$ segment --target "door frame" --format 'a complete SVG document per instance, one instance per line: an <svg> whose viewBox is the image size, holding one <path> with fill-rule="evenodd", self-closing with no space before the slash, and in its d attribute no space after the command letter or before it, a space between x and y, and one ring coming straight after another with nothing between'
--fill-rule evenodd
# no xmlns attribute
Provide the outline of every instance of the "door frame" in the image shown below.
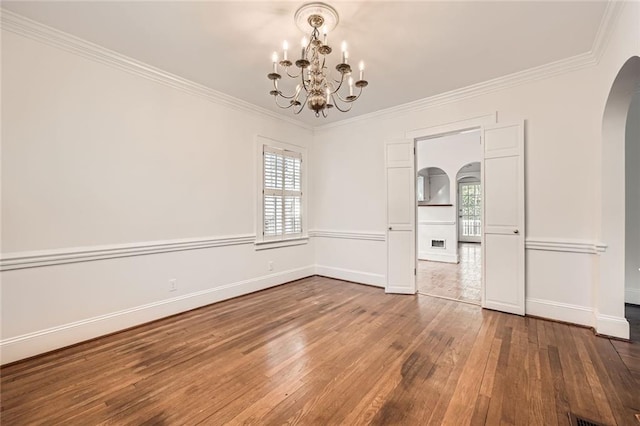
<svg viewBox="0 0 640 426"><path fill-rule="evenodd" d="M476 116L465 119L410 131L405 132L405 139L413 139L414 153L417 153L417 142L423 140L437 138L466 131L477 130L481 130L481 138L483 137L482 132L484 126L497 124L497 111L490 113ZM417 265L418 241L418 237L417 226L414 226L413 233L416 257L415 261ZM484 306L484 274L482 274L481 287L481 306ZM481 243L484 247L484 233L481 234ZM417 156L414 154L414 169L416 168ZM417 201L415 204L415 218L418 214L417 207ZM457 199L456 201L456 209L457 207Z"/></svg>

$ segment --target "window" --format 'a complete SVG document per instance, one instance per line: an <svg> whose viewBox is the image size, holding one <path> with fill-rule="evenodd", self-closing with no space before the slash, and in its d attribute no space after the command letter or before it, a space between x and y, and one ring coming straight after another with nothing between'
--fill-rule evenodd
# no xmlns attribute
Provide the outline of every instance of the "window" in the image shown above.
<svg viewBox="0 0 640 426"><path fill-rule="evenodd" d="M273 146L263 145L262 156L263 160L262 211L262 232L264 241L291 239L302 237L303 233L303 226L302 153Z"/></svg>

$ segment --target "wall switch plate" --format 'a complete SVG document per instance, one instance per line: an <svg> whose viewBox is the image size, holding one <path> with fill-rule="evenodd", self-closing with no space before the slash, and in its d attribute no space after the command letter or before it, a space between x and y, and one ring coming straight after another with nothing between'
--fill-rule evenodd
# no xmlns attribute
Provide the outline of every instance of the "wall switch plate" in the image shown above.
<svg viewBox="0 0 640 426"><path fill-rule="evenodd" d="M172 292L177 290L177 279L170 279L169 282L169 291Z"/></svg>

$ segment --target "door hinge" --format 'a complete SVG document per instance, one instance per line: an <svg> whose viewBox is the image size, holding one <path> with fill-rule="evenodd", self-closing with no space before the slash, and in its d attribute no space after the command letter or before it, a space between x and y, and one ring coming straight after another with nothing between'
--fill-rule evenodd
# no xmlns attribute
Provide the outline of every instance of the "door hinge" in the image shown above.
<svg viewBox="0 0 640 426"><path fill-rule="evenodd" d="M415 157L416 154L416 147L413 147L413 151Z"/></svg>
<svg viewBox="0 0 640 426"><path fill-rule="evenodd" d="M417 268L414 268L414 275L417 275Z"/></svg>

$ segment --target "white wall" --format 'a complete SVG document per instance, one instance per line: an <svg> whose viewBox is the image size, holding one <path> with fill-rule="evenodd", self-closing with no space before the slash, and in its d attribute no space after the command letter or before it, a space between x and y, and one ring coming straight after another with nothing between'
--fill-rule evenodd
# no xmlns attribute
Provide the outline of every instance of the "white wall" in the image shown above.
<svg viewBox="0 0 640 426"><path fill-rule="evenodd" d="M213 302L313 274L313 243L284 248L256 251L253 244L256 232L256 135L310 148L312 130L247 108L233 108L211 98L196 95L86 57L2 29L2 239L3 261L2 284L2 362L7 362ZM170 292L168 280L177 279L178 290Z"/></svg>
<svg viewBox="0 0 640 426"><path fill-rule="evenodd" d="M626 128L626 165L625 169L626 179L626 201L625 228L626 232L625 245L625 299L627 303L640 304L640 92L635 93L628 114Z"/></svg>
<svg viewBox="0 0 640 426"><path fill-rule="evenodd" d="M625 334L622 302L614 297L611 303L600 304L595 298L607 298L607 294L595 292L599 283L598 260L601 243L599 237L601 201L597 190L576 191L576 188L596 188L600 187L602 120L604 106L615 75L627 58L640 52L637 36L639 26L640 4L626 3L611 32L607 32L601 41L607 49L594 53L594 61L577 67L572 61L561 73L555 64L544 78L531 74L505 79L494 86L489 84L408 106L400 107L316 129L313 148L314 166L313 187L316 196L313 201L317 229L328 229L354 233L364 230L383 233L385 229L384 161L383 149L385 140L398 139L413 131L456 122L497 112L498 121L504 123L525 118L527 266L526 287L527 313L592 326L606 322L613 325L606 331L616 335ZM377 274L386 275L386 251L377 242L369 244L362 241L358 251L346 252L340 261L343 268L356 270L364 257L373 265ZM330 263L329 256L343 245L341 240L333 240L317 247L316 261ZM337 205L341 206L339 215L333 208Z"/></svg>
<svg viewBox="0 0 640 426"><path fill-rule="evenodd" d="M416 145L417 150L416 169L420 170L430 167L438 167L445 173L449 183L446 187L448 194L433 194L429 202L434 204L447 202L453 206L418 206L418 259L454 263L458 262L457 244L458 240L457 187L456 179L459 171L467 164L481 161L482 155L482 148L480 144L480 132L453 135L437 138L418 141ZM446 248L431 248L431 239L442 239L446 241ZM440 187L431 183L431 189ZM438 178L445 179L444 175Z"/></svg>

